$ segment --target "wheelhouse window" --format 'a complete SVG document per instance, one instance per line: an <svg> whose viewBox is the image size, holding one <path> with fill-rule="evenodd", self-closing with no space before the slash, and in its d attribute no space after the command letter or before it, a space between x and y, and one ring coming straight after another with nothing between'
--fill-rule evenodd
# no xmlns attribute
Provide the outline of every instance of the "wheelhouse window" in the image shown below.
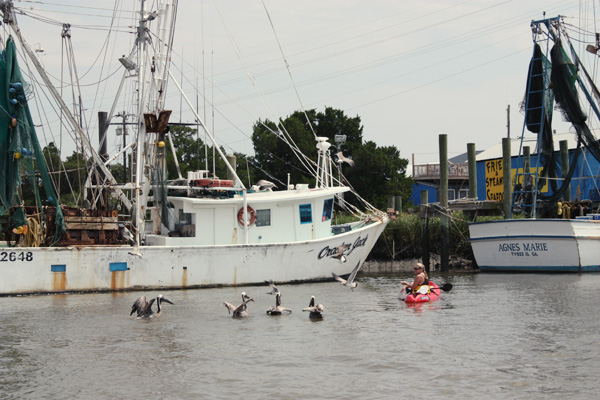
<svg viewBox="0 0 600 400"><path fill-rule="evenodd" d="M269 226L271 225L270 220L271 210L269 209L259 209L257 210L256 211L256 219L255 223L257 227L264 226Z"/></svg>
<svg viewBox="0 0 600 400"><path fill-rule="evenodd" d="M331 220L332 216L333 204L333 199L326 199L324 202L323 213L322 218L322 222L326 221Z"/></svg>
<svg viewBox="0 0 600 400"><path fill-rule="evenodd" d="M190 213L184 213L182 209L180 209L179 212L179 223L183 225L184 224L190 224L192 221L192 214Z"/></svg>
<svg viewBox="0 0 600 400"><path fill-rule="evenodd" d="M190 237L195 237L195 224L192 224L192 213L185 213L180 208L179 213L179 222L176 226L176 232L173 236Z"/></svg>
<svg viewBox="0 0 600 400"><path fill-rule="evenodd" d="M311 204L303 204L299 206L300 222L301 224L312 223L312 209Z"/></svg>

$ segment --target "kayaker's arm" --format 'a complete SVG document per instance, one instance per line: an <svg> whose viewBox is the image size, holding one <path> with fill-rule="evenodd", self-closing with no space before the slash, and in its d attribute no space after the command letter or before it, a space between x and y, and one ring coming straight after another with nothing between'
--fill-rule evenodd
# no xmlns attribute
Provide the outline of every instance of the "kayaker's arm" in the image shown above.
<svg viewBox="0 0 600 400"><path fill-rule="evenodd" d="M414 290L424 282L424 278L423 275L419 274L411 284L410 282L410 284L405 281L400 282L402 283L400 284L405 285L408 287L412 290Z"/></svg>

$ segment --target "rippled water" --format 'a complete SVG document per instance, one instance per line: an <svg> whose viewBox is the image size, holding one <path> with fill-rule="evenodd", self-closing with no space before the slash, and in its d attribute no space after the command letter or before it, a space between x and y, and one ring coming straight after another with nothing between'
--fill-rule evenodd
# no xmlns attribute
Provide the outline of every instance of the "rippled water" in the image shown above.
<svg viewBox="0 0 600 400"><path fill-rule="evenodd" d="M419 396L429 399L470 398L570 399L595 398L598 392L597 374L600 366L599 275L521 275L505 274L431 275L440 283L453 282L454 288L435 303L410 307L396 299L401 280L411 277L411 273L380 276L359 276L359 286L354 292L333 282L297 285L280 285L283 305L295 310L291 315L272 317L264 313L275 302L265 286L163 292L175 305L165 305L162 317L156 321L140 321L128 316L132 303L141 294L149 296L159 293L88 294L0 298L0 399L111 399L134 398L154 399L243 398L322 399L385 399ZM231 319L221 302L238 303L242 290L254 297L248 319ZM307 306L312 294L326 308L323 320L314 322L301 309Z"/></svg>

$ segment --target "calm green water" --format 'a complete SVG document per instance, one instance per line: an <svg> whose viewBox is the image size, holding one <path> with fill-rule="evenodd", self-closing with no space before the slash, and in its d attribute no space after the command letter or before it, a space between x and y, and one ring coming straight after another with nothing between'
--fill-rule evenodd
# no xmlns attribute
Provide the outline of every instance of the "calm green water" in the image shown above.
<svg viewBox="0 0 600 400"><path fill-rule="evenodd" d="M266 286L163 292L175 305L166 304L160 321L140 321L128 316L132 303L141 294L154 295L158 292L43 296L0 298L0 399L227 399L234 398L323 399L387 399L420 396L429 399L550 399L596 399L600 361L599 275L519 275L507 274L431 275L439 283L451 282L455 287L435 303L411 308L397 299L401 280L411 277L412 272L393 275L359 276L359 286L354 292L333 282L301 285L280 285L283 305L294 309L292 314L273 318L264 313L274 301ZM250 304L250 316L242 321L230 318L222 301L238 303L242 289L257 300ZM323 320L314 323L302 309L307 306L312 294L326 308Z"/></svg>

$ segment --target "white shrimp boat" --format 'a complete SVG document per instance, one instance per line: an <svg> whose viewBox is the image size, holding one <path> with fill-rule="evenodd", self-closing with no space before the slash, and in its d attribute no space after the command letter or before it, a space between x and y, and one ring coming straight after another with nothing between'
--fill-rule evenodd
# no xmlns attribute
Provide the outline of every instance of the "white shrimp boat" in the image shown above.
<svg viewBox="0 0 600 400"><path fill-rule="evenodd" d="M470 240L477 265L481 271L522 272L600 272L600 220L596 208L598 199L583 197L578 204L585 204L577 217L569 213L564 203L570 202L569 185L575 169L582 170L582 159L591 159L595 165L589 168L591 176L582 178L592 181L592 187L598 187L597 167L600 160L600 147L590 128L600 120L600 94L588 72L591 68L586 69L570 40L567 26L560 17L532 21L531 25L534 44L534 51L530 65L525 106L525 120L518 159L512 160L512 167L514 176L510 219L469 224ZM571 154L570 171L557 173L553 138L551 126L552 112L555 107L560 108L566 120L572 123L580 148ZM523 144L528 130L537 134L537 145L529 162L523 156ZM600 34L588 38L596 44L589 44L586 49L593 54L594 61L598 62L597 54L600 48ZM579 103L586 99L592 111L589 120ZM541 190L542 182L549 182L548 194L544 195ZM525 218L511 218L516 211L525 212ZM584 184L578 181L574 188Z"/></svg>
<svg viewBox="0 0 600 400"><path fill-rule="evenodd" d="M18 43L50 92L65 121L84 143L93 163L87 183L88 197L85 207L75 209L57 206L48 174L41 171L37 182L45 188L45 208L22 207L13 185L6 184L2 189L4 230L11 234L8 246L0 248L0 295L43 293L156 289L176 289L255 284L270 280L280 283L331 279L332 273L344 275L363 263L388 222L388 216L364 202L366 212L356 210L356 222L333 227L334 202L344 202L343 195L353 191L339 182L334 173L339 171L326 137L315 138L319 157L314 171L315 185L291 184L284 190L246 188L219 147L215 146L232 176L231 180L218 180L206 171L192 171L175 182L160 181L170 140L164 94L167 82L172 81L185 95L169 70L177 0L158 2L160 9L146 9L142 0L135 49L125 52L123 79L137 79L138 85L134 122L136 142L120 151L130 150L135 164L132 182L119 185L106 165L122 153L103 159L89 142L81 124L66 105L19 28L12 2L3 2L1 8L5 27L9 26L15 39L5 38L4 58ZM6 175L19 169L19 164L41 154L37 140L31 137L32 125L24 125L31 117L21 76L17 74L9 77L3 88L11 88L8 103L9 115L0 121L9 129L0 132L10 143L1 149L5 154L1 173ZM109 209L101 205L102 199L117 199L123 210ZM196 119L213 141L212 134L195 110ZM16 209L26 218L18 227ZM20 136L18 145L10 145L18 132ZM152 41L165 45L150 46Z"/></svg>

